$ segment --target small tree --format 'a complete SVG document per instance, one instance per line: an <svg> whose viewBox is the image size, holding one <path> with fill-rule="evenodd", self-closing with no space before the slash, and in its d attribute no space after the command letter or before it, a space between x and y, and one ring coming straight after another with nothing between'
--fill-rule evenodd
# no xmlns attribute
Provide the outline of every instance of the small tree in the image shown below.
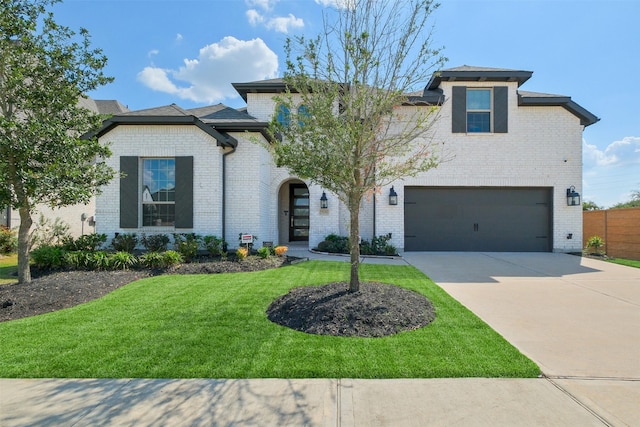
<svg viewBox="0 0 640 427"><path fill-rule="evenodd" d="M29 256L30 240L29 232L33 222L32 216L38 203L56 207L88 202L116 173L101 160L111 155L108 148L100 145L96 139L80 139L82 135L99 126L101 119L98 115L78 106L79 99L89 91L112 80L101 72L107 60L100 49L91 49L88 32L83 28L77 34L68 28L57 24L46 9L60 0L3 0L0 6L0 206L9 206L18 210L21 222L18 233L18 278L21 283L30 282Z"/></svg>
<svg viewBox="0 0 640 427"><path fill-rule="evenodd" d="M624 202L619 203L611 207L611 209L629 208L636 207L640 207L640 190L636 190L631 192L631 200Z"/></svg>
<svg viewBox="0 0 640 427"><path fill-rule="evenodd" d="M439 162L430 131L438 107L416 102L408 93L423 88L432 72L440 68L445 61L439 50L431 47L432 28L428 26L430 15L439 5L430 0L392 1L364 0L344 0L343 7L335 11L335 20L326 17L323 35L310 41L303 37L286 40L287 67L284 79L289 91L275 99L285 111L298 112L288 123L274 119L271 128L275 141L271 146L276 164L335 193L350 211L350 247L351 259L350 292L359 291L359 213L362 199L375 193L378 188L402 177L413 176L436 166Z"/></svg>

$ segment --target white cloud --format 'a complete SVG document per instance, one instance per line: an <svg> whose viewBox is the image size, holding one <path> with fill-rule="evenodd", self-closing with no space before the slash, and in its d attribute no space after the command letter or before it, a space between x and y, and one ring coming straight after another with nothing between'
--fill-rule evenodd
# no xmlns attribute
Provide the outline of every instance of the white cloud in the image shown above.
<svg viewBox="0 0 640 427"><path fill-rule="evenodd" d="M315 0L316 4L318 4L324 7L332 7L338 9L344 9L348 8L353 9L355 6L355 0Z"/></svg>
<svg viewBox="0 0 640 427"><path fill-rule="evenodd" d="M184 60L184 65L175 70L148 66L138 74L138 80L151 89L175 95L181 98L199 102L213 103L221 101L226 98L234 98L238 96L230 83L258 80L277 77L278 59L276 54L259 38L247 41L228 36L217 43L210 44L200 49L198 58ZM179 85L176 81L185 82L187 85Z"/></svg>
<svg viewBox="0 0 640 427"><path fill-rule="evenodd" d="M177 33L175 41L176 40L178 42L182 41L183 39L183 35L179 33Z"/></svg>
<svg viewBox="0 0 640 427"><path fill-rule="evenodd" d="M159 54L160 53L159 50L155 49L151 50L146 55L150 58L154 56Z"/></svg>
<svg viewBox="0 0 640 427"><path fill-rule="evenodd" d="M253 7L258 7L266 11L271 10L275 4L279 0L246 0L245 2L248 6Z"/></svg>
<svg viewBox="0 0 640 427"><path fill-rule="evenodd" d="M264 18L257 10L253 9L249 9L251 10L247 10L246 15L250 24L250 25L254 26L264 21Z"/></svg>
<svg viewBox="0 0 640 427"><path fill-rule="evenodd" d="M640 189L640 137L631 136L613 142L603 149L599 149L596 145L589 144L583 140L583 200L590 200L601 206L610 207L617 203L624 202L630 200L632 190Z"/></svg>
<svg viewBox="0 0 640 427"><path fill-rule="evenodd" d="M292 14L290 14L286 17L278 17L269 19L266 25L267 29L273 29L278 32L284 33L288 33L289 29L296 28L304 28L304 22L301 18L297 18Z"/></svg>
<svg viewBox="0 0 640 427"><path fill-rule="evenodd" d="M606 166L622 166L636 164L640 165L640 137L636 137L630 136L614 142L607 146L603 151L594 145L583 142L583 159L585 167Z"/></svg>

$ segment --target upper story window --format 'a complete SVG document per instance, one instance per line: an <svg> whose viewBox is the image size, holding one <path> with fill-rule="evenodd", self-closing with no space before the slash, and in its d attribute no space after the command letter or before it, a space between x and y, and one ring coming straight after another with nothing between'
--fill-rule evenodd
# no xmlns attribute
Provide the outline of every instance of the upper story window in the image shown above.
<svg viewBox="0 0 640 427"><path fill-rule="evenodd" d="M481 133L508 133L508 92L509 88L506 86L497 86L490 88L469 88L465 86L453 86L452 91L452 133L468 133L472 134Z"/></svg>
<svg viewBox="0 0 640 427"><path fill-rule="evenodd" d="M289 108L282 104L277 105L276 114L276 119L278 123L284 127L288 127L290 124L291 117Z"/></svg>
<svg viewBox="0 0 640 427"><path fill-rule="evenodd" d="M303 126L304 124L305 119L309 118L310 114L307 106L305 105L300 105L297 110L297 112L298 122L299 126Z"/></svg>
<svg viewBox="0 0 640 427"><path fill-rule="evenodd" d="M171 158L147 158L142 161L142 226L175 226L176 175L175 159Z"/></svg>
<svg viewBox="0 0 640 427"><path fill-rule="evenodd" d="M467 132L471 133L476 132L491 132L492 98L492 89L467 89L466 95L467 123Z"/></svg>

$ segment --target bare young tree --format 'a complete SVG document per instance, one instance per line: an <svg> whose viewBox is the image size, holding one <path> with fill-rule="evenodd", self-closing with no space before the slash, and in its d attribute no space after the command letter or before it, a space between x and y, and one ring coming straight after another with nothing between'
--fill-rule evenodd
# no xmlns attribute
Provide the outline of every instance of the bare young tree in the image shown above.
<svg viewBox="0 0 640 427"><path fill-rule="evenodd" d="M294 173L331 191L346 205L350 213L350 240L351 270L349 291L359 291L359 217L361 202L379 188L403 177L413 176L437 166L439 162L438 144L433 142L432 126L437 116L438 107L424 102L420 95L431 74L442 67L445 61L440 48L432 47L433 29L430 16L439 5L430 0L343 0L342 6L325 16L324 33L314 39L298 38L286 40L287 64L284 80L289 90L275 99L284 111L297 112L286 123L274 117L271 128L275 141L270 145L277 165L285 167Z"/></svg>

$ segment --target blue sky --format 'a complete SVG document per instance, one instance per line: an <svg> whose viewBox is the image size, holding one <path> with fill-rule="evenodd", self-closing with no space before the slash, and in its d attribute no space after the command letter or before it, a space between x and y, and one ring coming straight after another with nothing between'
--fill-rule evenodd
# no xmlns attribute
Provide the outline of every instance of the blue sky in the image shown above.
<svg viewBox="0 0 640 427"><path fill-rule="evenodd" d="M629 200L631 191L640 191L640 41L640 0L441 0L441 7L434 13L435 43L445 47L444 53L449 59L446 68L470 65L534 71L532 78L522 86L523 90L566 95L602 119L585 130L583 148L583 183L570 183L581 189L583 199L608 207L618 202ZM229 83L281 77L284 65L283 45L288 36L303 35L314 36L322 29L322 10L336 0L66 0L53 8L57 21L76 29L82 26L90 31L94 47L101 47L109 58L107 73L115 78L115 82L90 94L95 99L117 99L133 110L175 103L185 108L220 103L235 107L245 106Z"/></svg>

